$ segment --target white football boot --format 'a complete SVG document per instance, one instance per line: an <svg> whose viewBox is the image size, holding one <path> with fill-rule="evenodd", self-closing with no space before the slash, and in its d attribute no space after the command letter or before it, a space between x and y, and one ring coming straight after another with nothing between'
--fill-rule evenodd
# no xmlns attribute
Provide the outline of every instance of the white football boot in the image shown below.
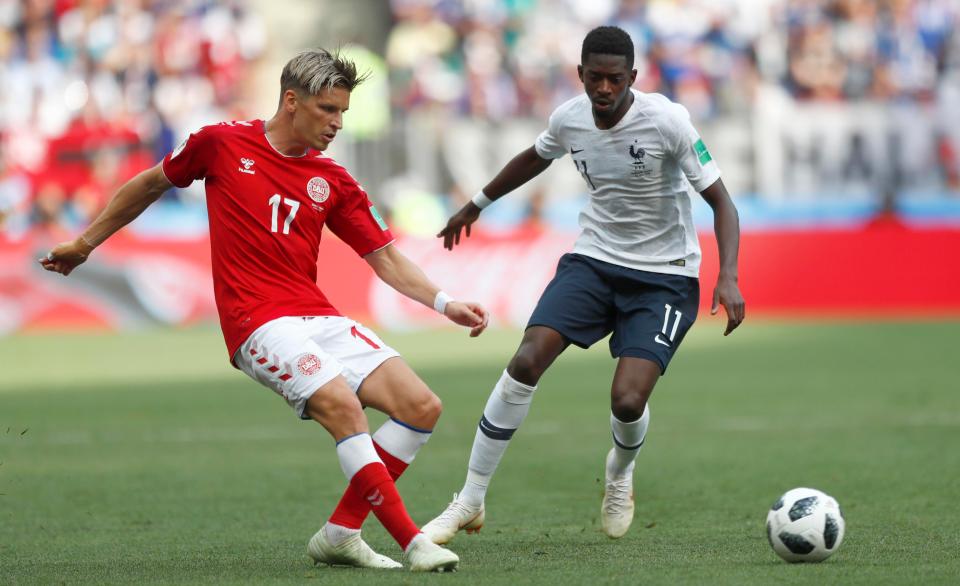
<svg viewBox="0 0 960 586"><path fill-rule="evenodd" d="M455 572L459 563L459 557L453 552L433 543L426 535L419 533L407 547L405 553L406 558L410 565L410 571L417 572Z"/></svg>
<svg viewBox="0 0 960 586"><path fill-rule="evenodd" d="M485 510L483 505L476 507L470 506L457 500L457 494L455 493L452 501L442 513L420 529L433 543L441 545L448 543L460 529L464 529L468 534L480 532L485 520Z"/></svg>
<svg viewBox="0 0 960 586"><path fill-rule="evenodd" d="M402 568L402 564L386 556L377 553L362 540L359 531L335 546L329 543L323 527L309 540L307 551L317 566L320 564L350 566L363 568L390 569Z"/></svg>
<svg viewBox="0 0 960 586"><path fill-rule="evenodd" d="M629 472L621 477L612 477L605 472L605 491L601 509L601 516L603 531L611 538L620 538L627 532L633 520L635 508L633 490L633 465ZM607 456L607 462L615 456L612 448Z"/></svg>

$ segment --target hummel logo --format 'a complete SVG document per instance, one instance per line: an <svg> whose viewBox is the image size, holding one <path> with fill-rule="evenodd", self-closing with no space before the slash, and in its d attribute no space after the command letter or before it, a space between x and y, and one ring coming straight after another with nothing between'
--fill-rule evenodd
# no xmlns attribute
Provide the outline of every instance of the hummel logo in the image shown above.
<svg viewBox="0 0 960 586"><path fill-rule="evenodd" d="M666 341L662 339L660 334L655 335L655 342L663 345L668 347L670 346L669 342Z"/></svg>
<svg viewBox="0 0 960 586"><path fill-rule="evenodd" d="M570 151L572 156L573 155L582 152L583 152L584 149L574 149L572 146Z"/></svg>
<svg viewBox="0 0 960 586"><path fill-rule="evenodd" d="M254 165L255 161L251 159L247 158L241 158L240 161L243 167L238 168L239 172L250 174L255 174L255 170L251 170L250 167Z"/></svg>
<svg viewBox="0 0 960 586"><path fill-rule="evenodd" d="M378 506L382 504L384 500L383 496L377 488L372 494L366 498L372 506Z"/></svg>

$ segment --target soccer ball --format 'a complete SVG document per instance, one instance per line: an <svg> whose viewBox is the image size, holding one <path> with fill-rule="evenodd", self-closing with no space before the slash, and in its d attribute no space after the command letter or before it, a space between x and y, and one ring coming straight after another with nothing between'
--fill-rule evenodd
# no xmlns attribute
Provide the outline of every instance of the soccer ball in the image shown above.
<svg viewBox="0 0 960 586"><path fill-rule="evenodd" d="M774 551L787 562L820 562L832 555L839 547L844 537L845 523L839 506L836 500L821 491L809 488L796 488L788 491L775 502L768 513L766 525L768 539Z"/></svg>

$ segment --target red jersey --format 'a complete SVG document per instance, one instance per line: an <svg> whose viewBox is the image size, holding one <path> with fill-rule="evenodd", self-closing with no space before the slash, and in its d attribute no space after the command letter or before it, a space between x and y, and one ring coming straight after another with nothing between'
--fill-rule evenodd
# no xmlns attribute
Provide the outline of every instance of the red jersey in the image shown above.
<svg viewBox="0 0 960 586"><path fill-rule="evenodd" d="M193 180L204 179L209 221L214 291L223 334L231 357L255 329L273 319L285 316L340 315L317 286L318 250L324 224L362 257L393 242L392 234L361 187L347 171L324 154L312 150L299 157L284 156L272 147L266 138L264 120L224 123L202 127L162 160L162 169L167 178L178 187L187 187Z"/></svg>

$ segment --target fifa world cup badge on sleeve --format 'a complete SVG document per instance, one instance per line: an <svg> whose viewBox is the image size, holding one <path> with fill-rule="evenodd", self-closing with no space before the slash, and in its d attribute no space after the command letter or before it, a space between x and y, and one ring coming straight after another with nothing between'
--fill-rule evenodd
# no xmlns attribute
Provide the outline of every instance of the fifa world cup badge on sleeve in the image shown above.
<svg viewBox="0 0 960 586"><path fill-rule="evenodd" d="M383 219L374 205L371 205L369 209L371 214L376 221L380 228L385 231L389 228Z"/></svg>
<svg viewBox="0 0 960 586"><path fill-rule="evenodd" d="M712 157L704 143L703 139L698 139L694 146L694 149L698 157L701 166L705 165L711 161Z"/></svg>

